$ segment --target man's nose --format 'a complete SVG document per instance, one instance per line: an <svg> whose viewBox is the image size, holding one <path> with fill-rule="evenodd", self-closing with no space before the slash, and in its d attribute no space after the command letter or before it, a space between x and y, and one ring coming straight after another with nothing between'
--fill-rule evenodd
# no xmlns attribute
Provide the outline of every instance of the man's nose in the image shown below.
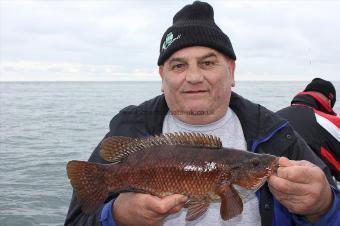
<svg viewBox="0 0 340 226"><path fill-rule="evenodd" d="M192 66L188 68L186 75L186 81L190 83L194 83L192 84L198 83L203 81L203 75L199 68L200 67L194 66Z"/></svg>

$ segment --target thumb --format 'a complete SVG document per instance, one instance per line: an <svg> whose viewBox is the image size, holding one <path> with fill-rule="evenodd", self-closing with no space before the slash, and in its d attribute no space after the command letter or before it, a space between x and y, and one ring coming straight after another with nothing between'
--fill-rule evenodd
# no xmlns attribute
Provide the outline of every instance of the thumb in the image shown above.
<svg viewBox="0 0 340 226"><path fill-rule="evenodd" d="M294 163L292 161L285 157L280 157L278 162L280 167L283 167L294 166Z"/></svg>
<svg viewBox="0 0 340 226"><path fill-rule="evenodd" d="M188 199L188 197L183 195L178 194L174 194L172 195L166 196L162 198L162 202L165 202L168 207L169 205L169 208L172 208L179 205L184 205L185 203Z"/></svg>
<svg viewBox="0 0 340 226"><path fill-rule="evenodd" d="M154 211L158 213L159 214L167 214L170 210L179 205L184 205L188 198L185 196L177 194L173 194L173 195L166 196L162 198L154 199L152 203L151 201L149 204L149 209Z"/></svg>

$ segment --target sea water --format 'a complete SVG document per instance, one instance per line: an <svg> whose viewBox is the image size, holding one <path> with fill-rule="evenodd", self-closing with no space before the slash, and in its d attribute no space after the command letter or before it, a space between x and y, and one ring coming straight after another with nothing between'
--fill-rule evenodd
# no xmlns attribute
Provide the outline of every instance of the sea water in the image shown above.
<svg viewBox="0 0 340 226"><path fill-rule="evenodd" d="M66 174L66 163L72 159L87 160L94 149L108 130L108 126L111 119L119 110L128 105L135 105L160 94L160 82L0 82L0 222L0 226L63 225L72 193L72 189ZM242 81L236 83L235 92L274 111L284 107L288 106L293 96L304 88L308 82L260 82ZM334 82L336 89L340 91L340 82ZM334 109L339 113L340 105L338 101Z"/></svg>

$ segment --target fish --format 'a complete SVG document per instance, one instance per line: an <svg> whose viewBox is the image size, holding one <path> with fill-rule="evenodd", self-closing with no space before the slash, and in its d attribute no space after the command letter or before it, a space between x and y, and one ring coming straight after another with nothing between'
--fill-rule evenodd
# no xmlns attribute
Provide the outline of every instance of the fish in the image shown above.
<svg viewBox="0 0 340 226"><path fill-rule="evenodd" d="M199 218L206 212L211 202L221 202L220 215L223 220L228 220L242 213L243 209L243 200L247 197L245 191L254 192L262 186L270 175L277 171L278 166L278 157L267 154L258 154L247 151L223 147L220 138L214 136L197 133L167 133L159 135L139 138L116 136L105 138L101 144L100 156L109 163L102 164L76 160L69 161L67 165L67 175L81 205L82 211L89 214L95 211L113 193L118 194L122 192L139 192L161 197L173 194L181 194L188 197L188 201L184 206L188 209L186 217L188 222Z"/></svg>

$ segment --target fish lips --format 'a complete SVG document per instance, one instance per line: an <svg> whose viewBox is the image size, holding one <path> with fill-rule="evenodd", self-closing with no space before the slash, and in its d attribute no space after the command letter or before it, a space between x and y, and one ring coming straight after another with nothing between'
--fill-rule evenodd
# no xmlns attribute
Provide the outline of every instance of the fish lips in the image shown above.
<svg viewBox="0 0 340 226"><path fill-rule="evenodd" d="M236 184L244 188L252 190L258 190L266 181L268 177L277 171L279 165L278 162L279 157L275 157L266 168L258 169L257 170L253 169L251 170L253 171L245 174L237 180ZM270 156L268 157L272 157L274 156Z"/></svg>

